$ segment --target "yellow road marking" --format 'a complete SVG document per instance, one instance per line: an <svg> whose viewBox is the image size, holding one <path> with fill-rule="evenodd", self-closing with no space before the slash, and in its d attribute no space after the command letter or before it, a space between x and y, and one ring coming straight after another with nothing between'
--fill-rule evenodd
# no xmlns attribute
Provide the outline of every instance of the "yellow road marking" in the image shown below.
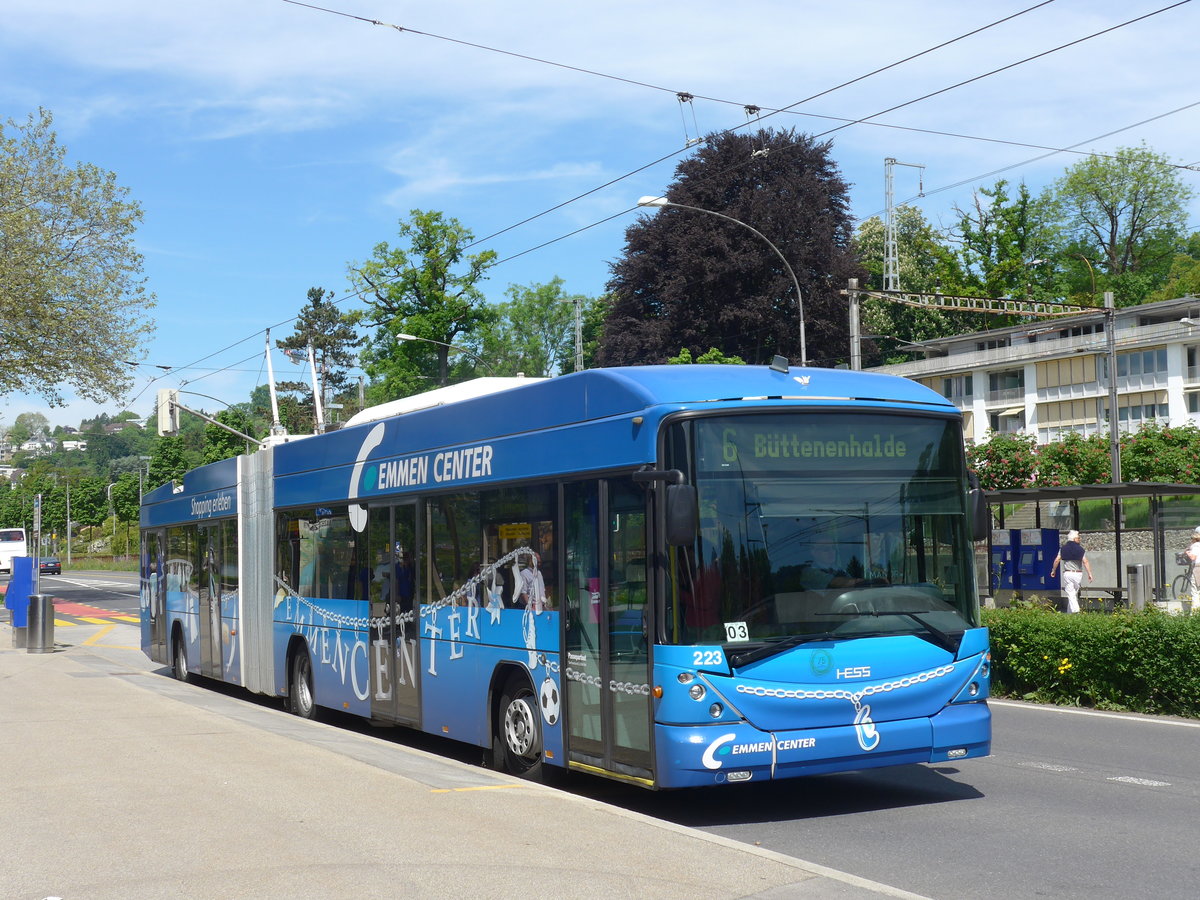
<svg viewBox="0 0 1200 900"><path fill-rule="evenodd" d="M98 641L112 631L117 626L109 624L99 630L98 632L82 642L83 645L95 645L97 641Z"/></svg>
<svg viewBox="0 0 1200 900"><path fill-rule="evenodd" d="M77 625L78 623L71 621L63 620L55 618L55 623L56 627L68 627Z"/></svg>
<svg viewBox="0 0 1200 900"><path fill-rule="evenodd" d="M91 624L100 625L106 625L110 624L110 620L106 618L90 617L79 617L80 621L86 622Z"/></svg>
<svg viewBox="0 0 1200 900"><path fill-rule="evenodd" d="M115 618L121 621L133 623L140 623L140 619L136 617L128 616L115 616Z"/></svg>
<svg viewBox="0 0 1200 900"><path fill-rule="evenodd" d="M473 791L496 790L514 788L521 788L529 786L524 784L500 784L496 785L491 785L449 789L431 789L431 793L469 792Z"/></svg>

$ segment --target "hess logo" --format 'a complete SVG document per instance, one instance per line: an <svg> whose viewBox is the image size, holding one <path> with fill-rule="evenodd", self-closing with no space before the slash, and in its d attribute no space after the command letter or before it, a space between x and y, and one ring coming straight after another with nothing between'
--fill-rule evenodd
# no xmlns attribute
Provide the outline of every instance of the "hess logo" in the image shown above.
<svg viewBox="0 0 1200 900"><path fill-rule="evenodd" d="M866 678L871 676L871 668L868 666L844 667L837 670L836 676L839 679Z"/></svg>

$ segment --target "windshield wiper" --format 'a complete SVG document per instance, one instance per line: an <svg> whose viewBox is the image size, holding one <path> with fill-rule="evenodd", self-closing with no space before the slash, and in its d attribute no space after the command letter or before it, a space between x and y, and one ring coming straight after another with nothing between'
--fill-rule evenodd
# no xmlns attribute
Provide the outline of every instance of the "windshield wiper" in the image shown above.
<svg viewBox="0 0 1200 900"><path fill-rule="evenodd" d="M815 641L831 640L836 637L828 632L821 632L807 634L795 635L739 653L728 655L731 666L737 668L762 659L770 657L802 644Z"/></svg>
<svg viewBox="0 0 1200 900"><path fill-rule="evenodd" d="M922 618L922 612L900 612L895 614L905 616L921 625L932 639L932 642L953 654L957 653L964 632L951 633L942 630Z"/></svg>
<svg viewBox="0 0 1200 900"><path fill-rule="evenodd" d="M854 611L821 613L823 615L846 616L860 617L865 616L876 617L899 616L907 618L919 625L925 633L920 636L927 639L932 643L953 654L957 653L963 632L952 633L944 631L921 617L929 611L923 610L910 611L894 610L877 611L872 609Z"/></svg>

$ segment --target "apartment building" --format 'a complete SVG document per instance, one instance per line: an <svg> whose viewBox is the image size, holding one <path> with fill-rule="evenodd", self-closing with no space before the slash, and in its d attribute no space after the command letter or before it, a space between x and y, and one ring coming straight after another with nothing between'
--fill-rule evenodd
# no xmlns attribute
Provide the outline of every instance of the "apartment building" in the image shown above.
<svg viewBox="0 0 1200 900"><path fill-rule="evenodd" d="M1016 326L922 342L923 358L906 363L876 367L872 371L905 376L926 385L945 396L963 411L966 436L981 442L989 432L1023 432L1035 435L1038 443L1048 443L1073 430L1082 434L1108 433L1110 374L1105 311L1101 311L1039 320ZM1114 319L1118 428L1133 431L1146 422L1200 425L1200 297L1187 297L1115 310Z"/></svg>

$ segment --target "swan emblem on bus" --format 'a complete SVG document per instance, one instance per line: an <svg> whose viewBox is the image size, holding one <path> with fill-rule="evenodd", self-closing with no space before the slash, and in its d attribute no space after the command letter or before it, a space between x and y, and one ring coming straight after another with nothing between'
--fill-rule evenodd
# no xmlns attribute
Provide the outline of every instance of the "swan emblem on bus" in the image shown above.
<svg viewBox="0 0 1200 900"><path fill-rule="evenodd" d="M870 717L871 709L869 705L862 705L857 711L854 721L858 743L864 751L872 751L878 746L880 738L874 722Z"/></svg>
<svg viewBox="0 0 1200 900"><path fill-rule="evenodd" d="M364 440L360 448L351 474L348 492L348 500L353 501L359 497L359 487L363 470L366 460L370 453L382 443L385 431L385 423L380 422L370 431ZM350 523L355 532L362 532L365 528L367 521L367 511L365 507L352 501L349 506L349 515Z"/></svg>

